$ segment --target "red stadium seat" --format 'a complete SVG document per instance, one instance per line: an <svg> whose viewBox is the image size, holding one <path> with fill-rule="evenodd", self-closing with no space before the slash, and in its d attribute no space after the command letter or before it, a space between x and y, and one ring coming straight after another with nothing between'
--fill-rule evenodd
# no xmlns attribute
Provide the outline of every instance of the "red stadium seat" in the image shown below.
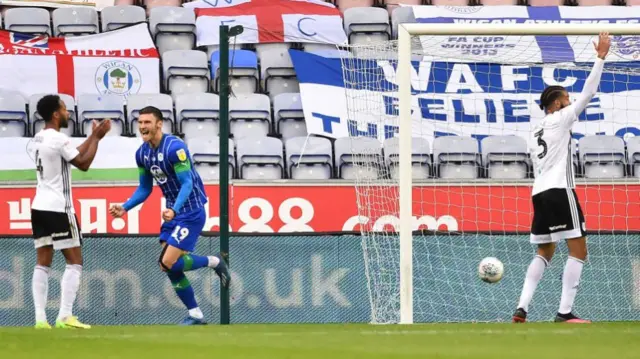
<svg viewBox="0 0 640 359"><path fill-rule="evenodd" d="M610 0L578 0L578 5L583 6L608 6L612 5Z"/></svg>
<svg viewBox="0 0 640 359"><path fill-rule="evenodd" d="M369 7L373 6L374 2L374 0L337 0L336 3L337 6L343 14L346 9L347 9L355 7Z"/></svg>
<svg viewBox="0 0 640 359"><path fill-rule="evenodd" d="M114 5L117 6L132 5L136 5L136 1L134 0L115 0Z"/></svg>
<svg viewBox="0 0 640 359"><path fill-rule="evenodd" d="M390 15L400 4L416 6L417 5L422 5L422 0L385 0L385 4L387 9Z"/></svg>
<svg viewBox="0 0 640 359"><path fill-rule="evenodd" d="M564 5L564 0L529 0L529 5L532 6L560 6Z"/></svg>

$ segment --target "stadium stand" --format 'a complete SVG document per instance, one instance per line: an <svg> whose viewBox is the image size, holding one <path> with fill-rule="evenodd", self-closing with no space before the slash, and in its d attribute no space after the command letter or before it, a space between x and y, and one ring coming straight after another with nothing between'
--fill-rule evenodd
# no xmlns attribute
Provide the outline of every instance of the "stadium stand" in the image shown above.
<svg viewBox="0 0 640 359"><path fill-rule="evenodd" d="M120 96L79 94L76 99L61 93L71 115L70 127L62 131L70 135L85 136L91 132L91 120L107 117L116 120L111 136L137 136L138 111L149 104L160 108L165 116L165 131L182 136L192 150L198 171L207 179L217 179L219 175L217 145L219 110L218 105L220 52L215 45L196 48L195 15L193 9L181 7L180 0L117 0L114 6L105 8L100 12L84 7L66 7L51 11L39 8L5 7L0 15L2 29L27 33L72 36L112 31L127 25L146 21L162 59L162 93L130 95L125 104ZM354 54L330 45L313 43L299 44L278 43L274 44L231 44L229 54L232 64L231 70L230 127L234 141L230 145L230 156L238 163L231 166L230 177L249 179L354 179L355 171L372 178L386 176L397 177L398 139L386 140L383 145L368 138L332 140L308 136L297 79L288 50L292 47L328 57L350 57ZM424 139L412 139L414 178L470 179L483 178L506 180L531 178L531 162L524 139L512 136L488 136L481 143L473 137L438 137L431 143ZM475 2L464 0L331 0L343 14L343 24L350 44L363 44L397 38L398 24L416 21L410 9L400 5L510 5L551 6L568 5L591 6L617 5L638 6L640 1L578 0L484 0ZM627 176L640 177L640 140L608 136L588 136L572 143L573 163L576 174L589 178L619 178ZM42 120L34 106L43 93L25 99L18 93L2 90L0 94L0 137L31 136L43 127ZM251 141L257 139L266 147L260 152Z"/></svg>

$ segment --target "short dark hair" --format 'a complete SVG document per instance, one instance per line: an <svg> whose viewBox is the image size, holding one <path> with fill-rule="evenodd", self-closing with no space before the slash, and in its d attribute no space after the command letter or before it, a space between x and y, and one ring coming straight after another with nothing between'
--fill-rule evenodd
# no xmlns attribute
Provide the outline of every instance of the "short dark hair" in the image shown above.
<svg viewBox="0 0 640 359"><path fill-rule="evenodd" d="M543 92L540 97L540 107L543 111L567 90L564 87L555 85L554 86L550 86L546 88Z"/></svg>
<svg viewBox="0 0 640 359"><path fill-rule="evenodd" d="M161 111L157 108L153 106L146 106L139 111L139 115L147 114L151 114L158 120L162 121L163 119L163 115Z"/></svg>
<svg viewBox="0 0 640 359"><path fill-rule="evenodd" d="M45 122L51 121L53 117L53 114L61 108L61 101L60 96L54 94L50 94L43 97L38 101L37 106L37 110L38 114L42 117Z"/></svg>

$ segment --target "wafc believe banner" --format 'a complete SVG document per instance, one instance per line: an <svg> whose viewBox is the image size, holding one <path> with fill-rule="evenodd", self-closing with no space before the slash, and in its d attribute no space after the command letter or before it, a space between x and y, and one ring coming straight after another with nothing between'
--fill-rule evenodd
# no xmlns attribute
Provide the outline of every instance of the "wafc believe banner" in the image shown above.
<svg viewBox="0 0 640 359"><path fill-rule="evenodd" d="M299 185L268 185L248 186L236 185L231 188L230 225L233 232L260 233L360 231L359 221L369 230L392 230L398 214L391 212L388 199L395 198L394 190L387 187L374 190L381 198L377 209L375 205L366 212L375 214L373 218L359 217L354 185L316 186L303 186ZM460 186L427 186L414 188L414 208L414 228L473 233L479 231L529 233L532 214L530 199L530 185L509 186ZM75 209L84 233L158 234L161 223L161 212L164 207L164 201L159 190L155 190L145 204L129 212L124 219L113 219L107 214L111 203L124 203L136 188L129 186L107 187L75 187L73 191ZM636 204L640 198L640 185L583 185L576 189L586 216L587 230L592 231L640 231L640 207ZM0 188L0 234L30 234L30 205L34 192L34 188ZM217 185L206 185L206 192L209 196L208 219L205 230L219 230L218 189Z"/></svg>

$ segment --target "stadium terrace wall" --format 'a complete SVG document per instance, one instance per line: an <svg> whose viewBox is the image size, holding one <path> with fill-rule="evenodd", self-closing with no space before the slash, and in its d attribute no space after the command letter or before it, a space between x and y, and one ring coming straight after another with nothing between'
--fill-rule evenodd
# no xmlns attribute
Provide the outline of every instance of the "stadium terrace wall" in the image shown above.
<svg viewBox="0 0 640 359"><path fill-rule="evenodd" d="M389 203L397 198L397 191L392 187L383 185L372 187L360 194L360 203L367 203L369 217L359 215L357 194L353 182L335 180L322 183L287 181L260 183L241 181L234 182L230 192L229 220L232 232L249 233L333 232L358 231L363 227L368 231L393 229L393 223L397 223L397 214ZM485 232L502 233L506 232L529 233L532 215L530 182L494 182L480 181L465 183L448 183L441 180L415 184L413 190L414 229L471 232ZM123 235L158 233L161 223L161 213L166 203L157 188L145 203L131 211L122 219L112 219L108 214L108 207L114 203L122 203L131 196L137 184L106 184L88 185L78 181L73 188L74 205L83 232L100 234L107 233ZM640 196L640 184L636 181L579 183L576 190L586 217L587 229L601 233L617 231L640 231L640 206L635 202ZM36 190L33 185L21 186L0 186L0 234L30 235L30 204ZM209 199L206 230L217 231L219 222L219 192L217 184L206 184L205 189Z"/></svg>
<svg viewBox="0 0 640 359"><path fill-rule="evenodd" d="M231 239L232 299L232 323L287 323L370 322L371 304L365 271L365 260L371 260L363 251L363 238L355 235L280 235L274 236L235 236ZM532 249L526 235L433 235L415 236L415 320L419 322L476 321L508 321L518 297L523 276L532 255ZM85 263L81 287L74 310L84 321L97 325L169 324L178 322L185 314L166 277L157 266L159 248L155 236L92 236L84 239ZM595 320L640 320L640 235L592 235L590 239L590 260L585 269L576 307L581 314ZM33 324L33 308L30 291L31 272L35 261L32 240L26 237L0 237L0 326L20 326ZM550 320L557 309L561 286L561 274L565 257L563 253L555 259L540 286L531 308L531 320ZM219 320L218 279L211 270L188 272L207 319L215 324ZM476 278L477 262L486 255L495 255L506 263L506 276L499 284L484 284ZM64 265L61 255L56 255L49 291L48 315L51 321L57 313L60 279ZM213 236L201 238L197 249L199 253L214 253L219 246L218 239ZM393 253L397 250L397 240L381 238L379 244ZM398 277L388 277L388 285L397 286Z"/></svg>

